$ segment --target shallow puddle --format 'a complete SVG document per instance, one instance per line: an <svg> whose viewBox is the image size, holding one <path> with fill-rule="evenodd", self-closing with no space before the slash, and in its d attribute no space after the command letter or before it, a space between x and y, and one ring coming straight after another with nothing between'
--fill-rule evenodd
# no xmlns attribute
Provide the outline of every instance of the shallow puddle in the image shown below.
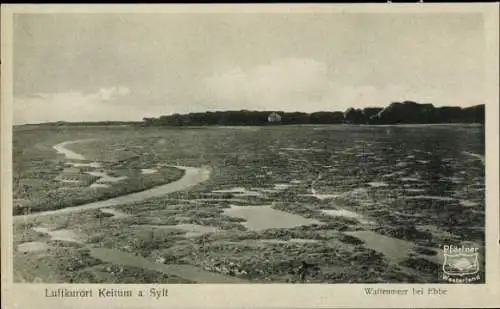
<svg viewBox="0 0 500 309"><path fill-rule="evenodd" d="M56 176L55 180L56 180L63 183L80 183L80 181L78 180L73 180L69 179L57 178Z"/></svg>
<svg viewBox="0 0 500 309"><path fill-rule="evenodd" d="M251 188L251 191L254 191L266 193L276 193L280 192L280 190L264 188Z"/></svg>
<svg viewBox="0 0 500 309"><path fill-rule="evenodd" d="M102 166L102 164L98 162L82 163L69 162L65 164L70 166L77 167L86 167L97 168L101 168Z"/></svg>
<svg viewBox="0 0 500 309"><path fill-rule="evenodd" d="M423 192L427 191L425 189L415 188L404 188L405 191L410 192Z"/></svg>
<svg viewBox="0 0 500 309"><path fill-rule="evenodd" d="M428 160L416 160L417 163L424 164L430 163L430 161Z"/></svg>
<svg viewBox="0 0 500 309"><path fill-rule="evenodd" d="M273 244L281 244L300 243L317 243L318 241L319 240L311 239L293 238L288 240L272 239L268 239L258 240L256 241L266 243Z"/></svg>
<svg viewBox="0 0 500 309"><path fill-rule="evenodd" d="M310 188L311 194L306 194L301 196L310 196L315 198L319 200L323 200L336 198L342 196L341 194L329 194L325 193L323 194L318 192L315 188Z"/></svg>
<svg viewBox="0 0 500 309"><path fill-rule="evenodd" d="M479 203L467 200L461 200L459 201L460 205L461 205L465 207L474 207L479 205Z"/></svg>
<svg viewBox="0 0 500 309"><path fill-rule="evenodd" d="M319 200L323 200L332 199L339 197L339 195L337 194L308 194L303 196L311 196Z"/></svg>
<svg viewBox="0 0 500 309"><path fill-rule="evenodd" d="M145 175L157 173L159 171L155 169L141 169L141 173Z"/></svg>
<svg viewBox="0 0 500 309"><path fill-rule="evenodd" d="M233 217L245 219L247 221L242 224L249 229L257 231L274 228L291 228L304 225L321 224L319 221L312 219L304 218L304 217L279 210L273 209L270 205L256 206L239 206L231 205L230 209L224 209L224 214Z"/></svg>
<svg viewBox="0 0 500 309"><path fill-rule="evenodd" d="M369 182L368 184L369 186L377 188L378 187L387 187L388 185L387 183L383 182Z"/></svg>
<svg viewBox="0 0 500 309"><path fill-rule="evenodd" d="M120 211L112 208L101 208L100 211L104 213L111 214L113 215L113 218L117 218L115 219L129 217L130 215L126 213Z"/></svg>
<svg viewBox="0 0 500 309"><path fill-rule="evenodd" d="M107 184L98 183L94 183L89 186L91 188L107 188L111 187Z"/></svg>
<svg viewBox="0 0 500 309"><path fill-rule="evenodd" d="M333 209L322 209L321 212L330 216L352 218L357 220L361 223L365 224L369 224L374 223L370 221L365 219L364 217L359 214L358 213L343 209L331 210Z"/></svg>
<svg viewBox="0 0 500 309"><path fill-rule="evenodd" d="M245 188L241 187L234 187L229 189L224 189L214 190L211 192L216 193L243 193L248 191Z"/></svg>
<svg viewBox="0 0 500 309"><path fill-rule="evenodd" d="M62 229L60 230L50 231L48 234L51 236L52 240L81 243L83 242L80 238L74 231L66 229Z"/></svg>
<svg viewBox="0 0 500 309"><path fill-rule="evenodd" d="M32 230L34 230L34 231L39 233L43 233L47 234L48 233L52 230L51 228L43 227L37 226L39 227L33 227Z"/></svg>
<svg viewBox="0 0 500 309"><path fill-rule="evenodd" d="M415 248L415 244L411 242L390 237L386 236L370 231L363 230L365 231L353 231L345 232L345 234L355 237L365 242L364 246L368 248L376 251L382 253L390 259L394 260L398 262L402 261L407 258L409 253Z"/></svg>
<svg viewBox="0 0 500 309"><path fill-rule="evenodd" d="M259 197L263 195L261 193L256 191L248 190L246 188L240 187L236 187L229 189L225 189L215 190L211 192L216 194L225 193L230 193L238 197L242 197L249 196Z"/></svg>
<svg viewBox="0 0 500 309"><path fill-rule="evenodd" d="M173 275L199 283L245 283L246 280L203 270L191 265L166 264L156 263L140 256L117 250L104 248L91 248L91 254L92 256L104 262L120 265L135 267L164 273L168 275Z"/></svg>
<svg viewBox="0 0 500 309"><path fill-rule="evenodd" d="M420 200L422 199L427 200L431 200L448 201L453 201L457 200L455 198L440 196L435 196L421 195L418 195L414 196L408 196L404 198L407 199L414 199Z"/></svg>
<svg viewBox="0 0 500 309"><path fill-rule="evenodd" d="M387 174L383 175L382 178L391 178L403 175L407 172L403 170L404 171L397 171Z"/></svg>
<svg viewBox="0 0 500 309"><path fill-rule="evenodd" d="M20 252L26 253L31 252L38 252L45 251L48 249L48 245L46 243L40 242L27 242L25 243L20 244L17 246L17 250Z"/></svg>
<svg viewBox="0 0 500 309"><path fill-rule="evenodd" d="M291 185L286 183L276 183L278 184L274 184L274 189L277 190L285 190L291 187Z"/></svg>
<svg viewBox="0 0 500 309"><path fill-rule="evenodd" d="M351 218L355 218L357 219L362 217L357 213L350 211L342 209L334 210L328 209L324 209L320 211L331 216L341 216Z"/></svg>
<svg viewBox="0 0 500 309"><path fill-rule="evenodd" d="M311 148L302 148L289 147L285 148L281 148L281 150L291 151L294 152L321 152L325 151L323 149Z"/></svg>
<svg viewBox="0 0 500 309"><path fill-rule="evenodd" d="M418 178L414 177L404 177L400 178L401 181L408 182L418 182L422 181Z"/></svg>
<svg viewBox="0 0 500 309"><path fill-rule="evenodd" d="M233 198L197 198L193 199L180 199L177 201L184 201L190 203L201 203L206 202L210 203L217 202L233 202L246 203L247 201L243 199Z"/></svg>
<svg viewBox="0 0 500 309"><path fill-rule="evenodd" d="M33 227L32 229L37 232L47 234L50 236L51 240L56 241L63 241L70 242L83 243L83 241L78 234L73 231L74 230L65 229L53 230L49 228L41 227Z"/></svg>
<svg viewBox="0 0 500 309"><path fill-rule="evenodd" d="M100 178L96 181L99 182L116 182L124 180L128 178L127 176L113 177L104 172L98 172L93 171L89 172L86 172L90 175L95 176Z"/></svg>

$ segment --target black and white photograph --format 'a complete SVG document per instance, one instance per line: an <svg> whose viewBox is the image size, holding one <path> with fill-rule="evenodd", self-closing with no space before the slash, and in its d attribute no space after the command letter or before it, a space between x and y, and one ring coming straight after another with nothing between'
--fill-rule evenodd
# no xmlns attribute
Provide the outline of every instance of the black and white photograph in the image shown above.
<svg viewBox="0 0 500 309"><path fill-rule="evenodd" d="M295 12L255 13L237 9L222 13L19 13L12 16L12 268L14 283L143 284L417 284L485 284L488 280L486 253L486 120L491 119L486 110L490 102L485 95L487 50L484 15L471 12L443 13ZM72 296L70 291L45 289L46 297ZM374 286L362 293L386 293Z"/></svg>

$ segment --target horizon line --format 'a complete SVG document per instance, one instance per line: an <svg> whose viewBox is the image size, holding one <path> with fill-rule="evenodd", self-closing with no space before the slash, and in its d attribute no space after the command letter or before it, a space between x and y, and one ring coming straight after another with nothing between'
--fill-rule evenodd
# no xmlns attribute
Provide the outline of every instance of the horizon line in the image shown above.
<svg viewBox="0 0 500 309"><path fill-rule="evenodd" d="M376 106L360 108L351 107L346 109L346 111L336 111L320 110L312 112L278 110L259 110L245 109L223 110L207 110L198 112L176 113L178 112L156 116L144 116L138 120L99 120L87 121L83 120L79 121L75 121L59 120L42 122L13 124L12 126L34 125L51 124L63 123L72 124L76 124L80 123L85 124L108 123L121 123L125 124L134 123L144 123L146 118L153 119L157 119L163 116L198 114L214 113L221 112L240 112L244 111L249 112L255 112L298 113L304 114L325 113L344 113L351 108L355 110L361 110L377 108L383 109L395 103L415 103L419 105L431 105L436 108L443 108L443 107L464 109L483 105L487 105L484 103L467 106L453 106L449 105L441 106L436 106L432 103L420 103L413 101L406 100L404 101L394 101L384 107L378 107Z"/></svg>

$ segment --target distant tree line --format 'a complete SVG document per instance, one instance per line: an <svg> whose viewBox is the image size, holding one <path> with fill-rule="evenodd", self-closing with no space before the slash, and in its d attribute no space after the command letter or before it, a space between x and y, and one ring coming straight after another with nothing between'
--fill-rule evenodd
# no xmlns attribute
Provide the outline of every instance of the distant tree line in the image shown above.
<svg viewBox="0 0 500 309"><path fill-rule="evenodd" d="M161 116L158 118L144 118L144 125L168 125L177 126L210 125L264 125L269 124L268 116L275 111L258 111L240 110L238 111L224 111L181 114L175 114L167 116ZM287 112L279 111L277 112L281 117L280 124L319 124L344 123L344 112L316 112L311 114L300 112Z"/></svg>
<svg viewBox="0 0 500 309"><path fill-rule="evenodd" d="M235 110L231 111L212 111L182 114L163 115L157 118L143 118L143 121L108 121L86 122L67 122L63 121L39 124L46 126L107 126L126 125L149 126L192 126L229 125L233 126L246 125L303 124L423 124L450 123L485 123L485 104L465 108L457 107L436 107L432 104L422 104L410 101L403 102L395 102L384 108L371 107L360 109L350 108L343 112L337 111L322 111L310 113L296 112ZM279 122L270 122L268 118L272 113L277 113L281 118Z"/></svg>
<svg viewBox="0 0 500 309"><path fill-rule="evenodd" d="M421 124L444 123L484 123L485 115L485 104L465 108L457 107L435 107L431 104L421 104L409 101L391 103L387 108L368 108L360 109L350 108L344 112L337 111L333 112L324 111L311 113L275 111L254 111L249 110L204 112L167 115L156 118L143 118L143 125L148 126L198 126L221 125L272 125L277 123L270 123L268 117L271 113L276 112L281 116L280 124Z"/></svg>
<svg viewBox="0 0 500 309"><path fill-rule="evenodd" d="M41 125L44 126L52 127L65 126L119 126L124 125L122 126L135 125L139 125L143 124L143 121L100 121L88 122L82 121L76 122L59 121L55 122L51 122L36 124L28 124L22 125L27 127L31 126L35 126L37 127Z"/></svg>

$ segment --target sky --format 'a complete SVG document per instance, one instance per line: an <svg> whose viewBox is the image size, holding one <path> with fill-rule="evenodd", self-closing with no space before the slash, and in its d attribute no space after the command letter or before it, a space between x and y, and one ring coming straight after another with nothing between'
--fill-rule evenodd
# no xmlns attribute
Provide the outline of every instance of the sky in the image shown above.
<svg viewBox="0 0 500 309"><path fill-rule="evenodd" d="M468 106L485 103L483 98L485 41L482 16L478 14L452 13L364 14L359 13L297 14L60 14L16 14L14 20L14 120L16 124L65 121L139 120L143 118L179 113L242 109L314 112L319 111L344 111L348 108L383 107L395 101L410 100L442 106Z"/></svg>

